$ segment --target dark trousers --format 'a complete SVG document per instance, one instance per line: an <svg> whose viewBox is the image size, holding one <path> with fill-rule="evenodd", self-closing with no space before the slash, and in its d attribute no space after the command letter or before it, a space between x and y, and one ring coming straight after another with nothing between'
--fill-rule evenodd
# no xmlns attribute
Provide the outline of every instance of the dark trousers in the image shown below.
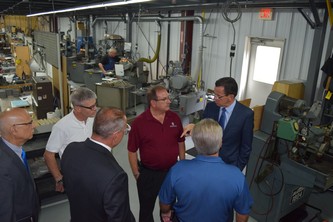
<svg viewBox="0 0 333 222"><path fill-rule="evenodd" d="M140 206L139 221L140 222L154 222L153 216L153 212L156 200L162 184L166 175L167 175L167 171L163 171L153 170L141 166L140 169L140 175L137 181L137 186Z"/></svg>

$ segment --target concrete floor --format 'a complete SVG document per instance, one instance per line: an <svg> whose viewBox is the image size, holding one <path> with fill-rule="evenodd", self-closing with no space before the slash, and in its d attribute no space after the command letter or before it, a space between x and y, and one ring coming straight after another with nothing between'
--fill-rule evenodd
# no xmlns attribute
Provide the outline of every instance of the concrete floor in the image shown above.
<svg viewBox="0 0 333 222"><path fill-rule="evenodd" d="M113 153L115 157L118 162L127 173L129 180L129 191L130 203L131 209L137 221L138 220L139 210L139 203L136 185L136 182L132 174L128 160L127 155L127 136L125 136L120 144L114 149L113 148ZM67 200L63 200L42 206L40 218L40 222L65 222L70 220L69 205ZM158 199L155 206L154 215L155 221L159 221L159 212ZM188 149L193 147L193 144L190 138L188 138L186 144ZM190 159L194 157L187 155L186 158ZM250 219L249 222L253 222L256 220Z"/></svg>
<svg viewBox="0 0 333 222"><path fill-rule="evenodd" d="M129 188L130 206L133 213L137 221L138 220L139 210L139 203L136 185L136 182L132 174L128 160L127 153L127 136L124 136L123 140L117 147L113 149L113 153L116 159L128 175L129 181ZM70 221L69 204L67 198L50 204L46 204L42 206L40 217L40 222L65 222ZM328 219L331 222L333 222L333 203L332 205L333 194L332 192L319 193L311 195L309 203L323 210L323 217ZM154 218L156 222L160 221L159 218L159 212L158 199L156 202L154 213ZM189 149L193 147L193 143L189 136L186 140L186 149ZM256 220L250 217L249 222L255 222ZM139 106L136 110L143 111L143 108ZM186 157L188 159L194 158L188 154ZM187 119L182 123L186 125ZM316 222L317 220L313 220Z"/></svg>

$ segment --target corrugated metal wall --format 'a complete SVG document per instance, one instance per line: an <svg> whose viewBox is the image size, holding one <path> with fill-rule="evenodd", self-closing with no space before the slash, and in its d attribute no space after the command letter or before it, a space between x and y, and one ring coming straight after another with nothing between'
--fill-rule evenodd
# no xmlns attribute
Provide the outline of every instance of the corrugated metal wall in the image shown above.
<svg viewBox="0 0 333 222"><path fill-rule="evenodd" d="M236 45L236 54L233 60L232 71L232 75L239 83L241 78L244 49L246 36L253 37L258 37L278 39L285 39L285 45L281 71L279 75L280 79L299 80L307 80L308 68L314 32L307 23L300 13L296 10L275 10L273 20L271 21L258 20L258 11L253 9L242 13L241 19L235 23L236 37L235 43ZM230 62L229 53L232 42L233 32L231 24L227 22L222 18L221 13L212 12L204 27L205 35L210 36L204 38L204 52L203 79L206 83L207 88L213 88L216 79L229 75L229 66ZM194 45L198 44L198 40L196 35L194 35ZM195 61L197 54L192 54L192 61ZM235 13L231 13L230 18L236 18ZM196 25L194 33L199 33ZM323 17L322 11L319 16ZM205 17L209 17L208 13Z"/></svg>
<svg viewBox="0 0 333 222"><path fill-rule="evenodd" d="M236 36L235 40L236 48L236 54L233 60L232 71L232 75L240 84L245 43L245 37L258 37L280 39L285 39L285 45L281 71L279 75L279 79L300 80L307 80L308 69L314 32L303 17L297 10L287 9L275 9L272 21L258 20L258 9L248 9L243 11L241 19L235 23ZM229 57L230 49L233 39L233 32L231 24L227 22L222 18L221 13L215 10L205 14L204 32L203 71L203 79L206 84L206 88L213 88L214 84L217 79L225 76L229 76L229 69L230 59ZM135 22L132 23L132 48L135 58L144 57L153 57L156 49L158 27L156 22L147 22L142 19L139 23ZM171 28L169 60L180 60L180 26L181 22L171 22ZM167 55L167 22L162 22L162 41L160 54L159 71L158 75L164 75ZM198 23L194 21L192 60L192 71L195 67L199 50L199 40L200 32ZM126 38L126 25L124 22L112 21L108 21L108 26L109 34L117 34ZM97 41L103 39L105 31L105 23L101 21L96 23L95 29ZM147 67L152 70L154 79L156 76L156 69L157 61ZM60 27L68 27L68 19L63 18ZM236 18L236 13L230 13L230 18ZM320 17L323 18L324 11L319 11ZM180 14L172 14L172 18ZM195 14L201 16L201 11ZM198 76L191 75L196 79ZM135 45L138 46L136 51Z"/></svg>

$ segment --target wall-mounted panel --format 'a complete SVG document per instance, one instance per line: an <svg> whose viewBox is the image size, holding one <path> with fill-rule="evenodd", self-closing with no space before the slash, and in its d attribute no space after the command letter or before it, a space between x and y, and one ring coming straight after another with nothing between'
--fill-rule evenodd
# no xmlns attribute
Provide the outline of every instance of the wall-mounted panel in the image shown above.
<svg viewBox="0 0 333 222"><path fill-rule="evenodd" d="M58 40L59 36L57 33L43 32L36 31L35 33L34 31L34 42L38 44L40 47L44 54L45 55L43 59L47 62L58 68L58 63L60 58L58 57L59 47ZM39 46L34 46L37 47Z"/></svg>

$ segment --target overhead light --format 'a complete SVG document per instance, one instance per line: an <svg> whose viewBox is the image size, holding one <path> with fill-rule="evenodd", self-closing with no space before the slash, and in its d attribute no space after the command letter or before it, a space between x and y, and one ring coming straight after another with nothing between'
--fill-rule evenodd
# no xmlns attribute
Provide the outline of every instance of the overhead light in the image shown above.
<svg viewBox="0 0 333 222"><path fill-rule="evenodd" d="M84 6L77 7L59 10L50 11L46 12L36 13L27 15L27 17L31 17L45 15L61 13L76 11L91 9L101 8L106 7L116 6L120 6L138 3L140 3L152 1L153 0L129 0L127 1L113 2L96 4Z"/></svg>

